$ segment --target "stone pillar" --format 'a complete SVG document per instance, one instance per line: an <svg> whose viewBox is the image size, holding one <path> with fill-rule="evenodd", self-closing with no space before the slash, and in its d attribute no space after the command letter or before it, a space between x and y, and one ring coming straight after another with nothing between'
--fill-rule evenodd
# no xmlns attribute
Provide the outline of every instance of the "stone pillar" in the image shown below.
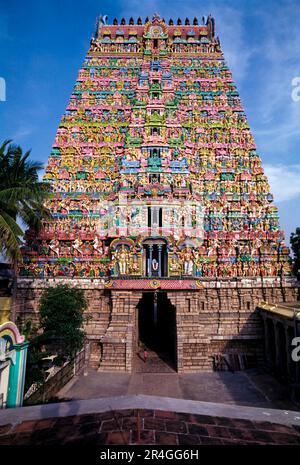
<svg viewBox="0 0 300 465"><path fill-rule="evenodd" d="M268 369L272 365L270 353L270 337L268 325L268 322L264 315L263 316L263 321L265 340L264 339L265 351L265 358Z"/></svg>
<svg viewBox="0 0 300 465"><path fill-rule="evenodd" d="M134 334L136 322L136 307L142 295L142 292L128 291L112 291L111 300L112 300L111 321L104 336L100 338L103 348L103 353L99 371L110 371L131 372L133 359L135 352L135 341Z"/></svg>
<svg viewBox="0 0 300 465"><path fill-rule="evenodd" d="M286 368L287 360L286 348L287 349L286 341L285 326L282 321L277 321L275 325L276 331L275 329L276 353L276 368L277 373L280 377L284 379L286 377L287 373L287 366ZM285 340L282 339L284 338ZM282 352L284 351L285 353Z"/></svg>
<svg viewBox="0 0 300 465"><path fill-rule="evenodd" d="M275 368L274 366L275 372L277 375L280 370L280 346L279 335L278 324L276 321L274 324L275 346Z"/></svg>
<svg viewBox="0 0 300 465"><path fill-rule="evenodd" d="M300 361L298 362L296 362L296 370L295 376L297 385L298 384L300 384ZM299 319L296 323L295 328L295 337L300 337L300 324Z"/></svg>
<svg viewBox="0 0 300 465"><path fill-rule="evenodd" d="M292 372L291 365L292 361L291 356L291 346L289 336L288 328L289 328L287 324L284 325L286 344L286 358L287 368L286 372L288 381L290 381L292 376L291 377Z"/></svg>
<svg viewBox="0 0 300 465"><path fill-rule="evenodd" d="M15 357L14 363L11 363L10 367L9 378L9 389L8 389L6 405L8 407L21 407L23 403L24 388L25 382L26 363L27 357L27 350L30 343L26 341L21 343L14 345Z"/></svg>
<svg viewBox="0 0 300 465"><path fill-rule="evenodd" d="M149 267L148 271L149 277L152 277L152 258L153 250L153 246L151 243L149 246Z"/></svg>
<svg viewBox="0 0 300 465"><path fill-rule="evenodd" d="M129 318L127 330L126 349L126 371L131 373L134 369L134 359L136 355L137 343L137 339L138 335L135 333L138 331L137 324L138 321L136 313L138 311L137 306L139 302L142 297L142 292L132 291L130 297L128 304Z"/></svg>
<svg viewBox="0 0 300 465"><path fill-rule="evenodd" d="M198 301L199 301L198 293L192 292L180 291L178 292L168 292L168 298L174 307L174 311L176 311L177 359L177 369L178 373L183 373L203 371L211 371L212 364L208 354L208 349L210 341L205 332L205 323L200 322ZM206 314L205 319L206 322Z"/></svg>
<svg viewBox="0 0 300 465"><path fill-rule="evenodd" d="M162 245L160 244L158 244L158 261L159 265L158 276L161 277L162 275L162 267L161 269L162 265L161 257L162 249Z"/></svg>
<svg viewBox="0 0 300 465"><path fill-rule="evenodd" d="M271 339L274 333L274 345L276 345L275 332L275 325L273 319L263 316L263 321L265 332L265 357L267 366L270 370L274 370L276 367L276 346L275 349L275 360L272 359L272 343ZM269 323L274 326L273 327L273 331L272 333L269 329Z"/></svg>
<svg viewBox="0 0 300 465"><path fill-rule="evenodd" d="M180 333L179 329L180 325L180 320L181 318L180 313L178 310L178 293L167 292L167 296L171 303L174 307L174 311L176 312L176 345L177 371L178 373L182 373L184 371L183 366L183 338Z"/></svg>
<svg viewBox="0 0 300 465"><path fill-rule="evenodd" d="M86 376L88 375L88 371L90 356L90 348L91 342L88 340L86 340L84 346L84 376Z"/></svg>

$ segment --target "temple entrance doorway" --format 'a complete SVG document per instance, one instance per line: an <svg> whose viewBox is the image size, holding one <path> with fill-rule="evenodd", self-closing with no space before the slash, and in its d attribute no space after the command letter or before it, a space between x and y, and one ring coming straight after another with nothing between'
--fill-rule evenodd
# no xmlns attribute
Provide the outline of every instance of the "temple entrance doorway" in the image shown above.
<svg viewBox="0 0 300 465"><path fill-rule="evenodd" d="M176 310L168 298L166 292L144 292L137 307L137 354L140 360L138 364L140 371L155 371L160 372L177 370L177 351L176 314ZM144 360L144 351L146 348L146 360Z"/></svg>

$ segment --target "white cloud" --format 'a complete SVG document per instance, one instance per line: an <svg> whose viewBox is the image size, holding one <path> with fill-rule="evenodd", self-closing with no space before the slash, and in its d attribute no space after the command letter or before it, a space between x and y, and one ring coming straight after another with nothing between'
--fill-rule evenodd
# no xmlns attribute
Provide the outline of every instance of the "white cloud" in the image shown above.
<svg viewBox="0 0 300 465"><path fill-rule="evenodd" d="M278 164L274 165L266 164L264 167L266 176L267 176L271 187L271 191L274 195L275 203L277 203L290 200L300 196L300 164L290 165L286 166L282 164Z"/></svg>
<svg viewBox="0 0 300 465"><path fill-rule="evenodd" d="M264 145L268 150L270 152L284 154L287 156L290 149L291 144L294 144L300 137L300 102L291 102L290 106L288 102L282 102L282 111L279 107L275 112L274 108L274 120L276 116L276 121L272 121L268 124L259 124L254 131L255 136L261 139ZM258 110L258 116L260 113Z"/></svg>
<svg viewBox="0 0 300 465"><path fill-rule="evenodd" d="M13 134L11 138L16 141L16 140L25 138L33 134L35 130L33 126L24 125L20 125L18 129Z"/></svg>
<svg viewBox="0 0 300 465"><path fill-rule="evenodd" d="M128 20L131 15L136 19L140 15L144 21L147 15L150 19L154 13L158 13L168 21L171 17L175 22L179 16L184 21L187 16L191 21L196 16L201 23L202 16L207 17L210 13L214 16L216 23L216 35L219 35L221 42L221 46L224 52L226 61L227 61L235 79L239 81L245 77L248 70L249 61L255 49L250 47L243 21L244 18L241 10L228 6L225 2L221 2L216 7L216 2L208 1L199 8L199 4L196 0L176 1L170 2L167 0L146 0L141 2L140 0L122 0L120 3L121 7L120 9L119 18L124 17Z"/></svg>
<svg viewBox="0 0 300 465"><path fill-rule="evenodd" d="M256 51L256 47L250 45L244 25L243 19L244 19L242 11L234 8L223 5L224 6L212 7L212 13L216 20L216 34L219 35L221 43L221 47L224 53L225 59L229 67L233 74L233 78L239 83L245 78L246 78L249 67L250 59Z"/></svg>
<svg viewBox="0 0 300 465"><path fill-rule="evenodd" d="M300 139L300 103L292 100L292 79L300 75L299 55L300 57L299 23L291 18L300 18L300 4L294 0L280 5L274 4L272 11L262 7L256 13L264 33L260 51L261 57L261 64L259 68L256 63L255 90L255 95L253 99L252 110L258 117L254 122L255 134L260 140L262 147L274 155L288 156L288 152L291 148Z"/></svg>

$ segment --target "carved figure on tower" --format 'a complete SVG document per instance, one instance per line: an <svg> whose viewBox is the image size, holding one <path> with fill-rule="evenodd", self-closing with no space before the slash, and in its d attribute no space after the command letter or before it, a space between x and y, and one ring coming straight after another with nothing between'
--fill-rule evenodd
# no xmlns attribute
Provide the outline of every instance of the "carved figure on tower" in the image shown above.
<svg viewBox="0 0 300 465"><path fill-rule="evenodd" d="M185 247L181 253L180 251L181 260L182 258L184 274L187 275L192 275L193 271L193 254L192 250L188 247Z"/></svg>
<svg viewBox="0 0 300 465"><path fill-rule="evenodd" d="M123 245L115 252L115 259L117 263L120 275L125 275L127 274L130 261L130 254L127 248Z"/></svg>
<svg viewBox="0 0 300 465"><path fill-rule="evenodd" d="M169 25L156 14L153 19L135 24L133 18L127 26L125 19L108 24L108 16L101 16L97 23L97 30L81 69L68 105L59 125L44 178L51 184L51 195L47 203L52 215L37 238L29 237L23 249L24 259L19 271L24 275L88 276L106 273L145 277L158 276L222 277L286 275L290 273L290 260L287 248L283 245L284 235L279 226L278 213L234 82L221 50L219 38L215 34L214 18L209 15L203 24L178 21ZM138 251L132 255L128 242L129 238L133 243L153 238L153 253ZM171 253L170 246L180 240L182 244L192 244ZM116 249L110 246L116 238L126 243ZM158 251L154 241L160 237L166 244ZM201 208L202 216L200 221L196 208ZM198 240L197 246L188 241Z"/></svg>

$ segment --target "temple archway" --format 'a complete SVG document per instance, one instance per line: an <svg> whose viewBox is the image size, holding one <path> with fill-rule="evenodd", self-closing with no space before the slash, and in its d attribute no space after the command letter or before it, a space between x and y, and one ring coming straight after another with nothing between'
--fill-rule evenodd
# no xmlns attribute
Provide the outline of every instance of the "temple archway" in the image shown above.
<svg viewBox="0 0 300 465"><path fill-rule="evenodd" d="M176 310L168 298L166 292L157 292L144 292L142 297L139 302L137 307L138 311L137 326L137 340L138 344L137 351L142 351L145 347L158 361L158 372L160 367L159 359L173 369L177 370L177 342L176 319Z"/></svg>

